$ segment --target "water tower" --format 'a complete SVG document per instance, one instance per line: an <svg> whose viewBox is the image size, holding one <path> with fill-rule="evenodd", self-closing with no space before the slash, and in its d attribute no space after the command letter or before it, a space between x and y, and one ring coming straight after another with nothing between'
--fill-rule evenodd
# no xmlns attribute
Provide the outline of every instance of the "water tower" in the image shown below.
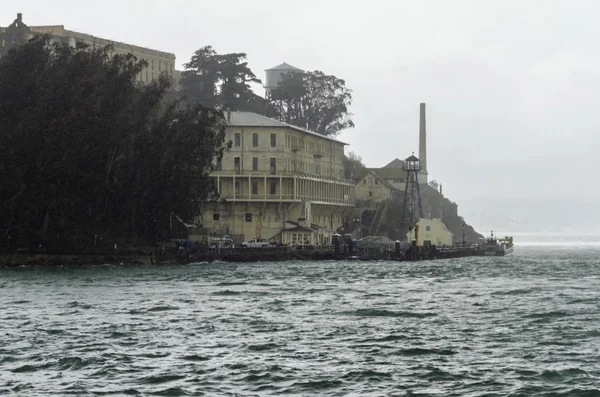
<svg viewBox="0 0 600 397"><path fill-rule="evenodd" d="M406 181L403 210L404 211L400 227L400 238L405 239L407 232L413 229L414 225L416 225L423 216L421 196L420 195L419 178L418 176L422 169L419 159L413 154L405 160L403 168L406 173Z"/></svg>
<svg viewBox="0 0 600 397"><path fill-rule="evenodd" d="M266 70L266 78L264 87L266 91L267 98L270 97L271 91L278 88L279 84L282 80L284 75L288 73L299 72L303 72L303 70L288 64L284 62L284 63Z"/></svg>

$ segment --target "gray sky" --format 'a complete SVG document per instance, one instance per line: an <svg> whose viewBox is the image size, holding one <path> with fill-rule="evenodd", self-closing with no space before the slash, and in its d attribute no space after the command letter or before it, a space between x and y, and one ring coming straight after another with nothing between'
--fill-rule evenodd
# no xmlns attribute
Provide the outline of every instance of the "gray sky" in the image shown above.
<svg viewBox="0 0 600 397"><path fill-rule="evenodd" d="M250 67L263 80L265 69L285 61L308 71L317 69L344 79L355 97L352 107L356 128L339 135L370 167L382 166L396 157L403 158L418 150L418 120L419 102L428 103L428 160L431 177L443 183L445 194L456 200L477 197L569 197L574 189L600 199L600 189L593 180L599 166L597 129L600 119L595 98L600 84L600 26L597 22L600 5L594 1L562 1L542 0L512 1L427 1L371 1L177 0L107 0L91 2L68 0L32 0L4 4L1 25L9 25L19 11L24 14L24 22L31 25L60 24L71 30L175 53L180 65L188 60L194 49L210 44L219 52L247 52Z"/></svg>

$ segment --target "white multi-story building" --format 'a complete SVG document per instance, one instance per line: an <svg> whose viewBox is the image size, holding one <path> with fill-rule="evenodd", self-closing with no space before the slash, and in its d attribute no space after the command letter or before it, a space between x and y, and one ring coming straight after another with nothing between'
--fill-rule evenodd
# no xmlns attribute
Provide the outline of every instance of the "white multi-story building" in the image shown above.
<svg viewBox="0 0 600 397"><path fill-rule="evenodd" d="M228 122L225 140L231 140L233 146L216 165L216 169L212 174L221 198L215 202L207 202L203 207L202 221L204 233L215 235L230 235L237 243L254 238L279 241L294 245L331 243L330 236L342 226L346 215L349 215L355 203L353 182L343 179L343 156L345 143L329 137L253 113L231 111L226 114Z"/></svg>

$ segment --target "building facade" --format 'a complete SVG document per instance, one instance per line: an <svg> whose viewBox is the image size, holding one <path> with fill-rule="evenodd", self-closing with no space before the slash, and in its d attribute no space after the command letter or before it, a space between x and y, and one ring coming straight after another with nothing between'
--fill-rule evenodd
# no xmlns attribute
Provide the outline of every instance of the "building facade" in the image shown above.
<svg viewBox="0 0 600 397"><path fill-rule="evenodd" d="M214 236L230 235L237 244L255 238L287 243L293 245L318 244L328 244L333 233L342 226L345 216L350 213L355 204L354 183L343 179L343 152L346 144L331 138L253 113L232 111L226 114L227 120L226 139L232 142L232 149L225 153L221 160L215 162L215 170L211 175L216 184L220 197L218 201L205 203L201 221L204 233Z"/></svg>
<svg viewBox="0 0 600 397"><path fill-rule="evenodd" d="M371 170L367 170L367 173L360 179L356 185L355 190L356 199L360 206L366 208L375 208L380 203L386 200L400 200L400 190L392 185L387 181L379 176L379 174Z"/></svg>
<svg viewBox="0 0 600 397"><path fill-rule="evenodd" d="M420 246L426 245L447 246L452 245L453 241L453 233L449 231L441 219L437 218L429 219L421 218L417 224L419 227L418 239L417 244ZM407 241L415 241L415 232L414 229L407 233Z"/></svg>
<svg viewBox="0 0 600 397"><path fill-rule="evenodd" d="M178 86L178 75L175 70L175 64L176 58L174 54L101 38L87 34L68 30L62 25L36 26L29 26L24 23L22 14L18 14L14 22L9 26L0 30L0 57L16 45L25 43L36 35L48 34L55 40L67 44L73 48L88 48L103 47L109 45L113 45L113 54L133 54L137 59L147 61L147 66L137 75L137 80L144 83L152 82L164 73L174 80L174 87Z"/></svg>

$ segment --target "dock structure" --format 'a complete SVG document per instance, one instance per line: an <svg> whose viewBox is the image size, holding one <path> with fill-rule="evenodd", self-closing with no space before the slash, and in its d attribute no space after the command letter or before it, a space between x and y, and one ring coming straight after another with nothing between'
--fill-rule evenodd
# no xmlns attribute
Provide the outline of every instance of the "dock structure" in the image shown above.
<svg viewBox="0 0 600 397"><path fill-rule="evenodd" d="M331 260L350 260L373 261L379 260L402 261L417 261L469 257L482 255L481 251L475 246L450 246L438 247L434 245L426 246L418 246L414 245L407 247L397 243L394 249L387 249L371 247L357 247L352 244L294 247L284 246L277 246L262 248L223 248L219 249L213 248L189 252L179 252L176 257L176 262L183 262L190 263L219 261L226 262L274 262L295 260L308 261Z"/></svg>

